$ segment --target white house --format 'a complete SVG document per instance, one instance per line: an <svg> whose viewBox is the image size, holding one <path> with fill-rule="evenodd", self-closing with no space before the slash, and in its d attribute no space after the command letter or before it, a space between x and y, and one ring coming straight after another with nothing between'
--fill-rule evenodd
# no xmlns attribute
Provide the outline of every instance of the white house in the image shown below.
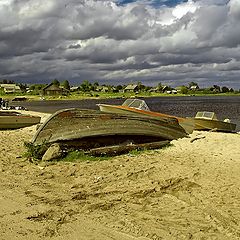
<svg viewBox="0 0 240 240"><path fill-rule="evenodd" d="M0 86L4 91L6 93L17 93L21 92L21 91L20 87L15 84L0 84Z"/></svg>

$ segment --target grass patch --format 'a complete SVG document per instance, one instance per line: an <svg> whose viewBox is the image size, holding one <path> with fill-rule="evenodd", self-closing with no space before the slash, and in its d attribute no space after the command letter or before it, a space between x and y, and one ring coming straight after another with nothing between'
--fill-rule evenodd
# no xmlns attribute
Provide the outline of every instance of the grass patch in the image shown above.
<svg viewBox="0 0 240 240"><path fill-rule="evenodd" d="M108 154L104 152L101 154L95 154L91 151L87 152L74 148L68 148L65 147L61 148L62 152L61 157L60 157L56 159L49 160L49 162L58 162L62 161L63 162L81 162L100 161L109 160L118 155L123 155L136 156L140 155L144 153L150 153L154 152L154 147L150 149L151 148L135 149L124 153L114 154L108 153L110 154ZM43 156L49 147L51 145L47 142L42 143L44 144L38 145L33 145L35 144L29 142L25 142L24 145L27 150L26 151L23 155L23 157L26 157L30 162L35 163L41 162ZM165 149L173 145L169 143L165 145L156 149L155 150Z"/></svg>
<svg viewBox="0 0 240 240"><path fill-rule="evenodd" d="M150 153L155 151L167 149L169 147L173 146L173 144L169 143L159 148L153 149L136 149L129 151L129 152L128 154L133 156L137 156L142 154L145 153Z"/></svg>
<svg viewBox="0 0 240 240"><path fill-rule="evenodd" d="M71 151L67 153L67 155L63 158L57 161L71 162L82 161L99 161L108 160L112 158L112 157L103 156L99 157L92 156L88 154L87 155L84 151L74 150L75 151Z"/></svg>
<svg viewBox="0 0 240 240"><path fill-rule="evenodd" d="M49 146L50 145L46 142L42 143L44 144L38 145L34 145L33 143L29 142L24 142L24 145L27 150L23 155L23 157L25 157L31 162L33 162L38 161L42 159L42 157L48 148Z"/></svg>
<svg viewBox="0 0 240 240"><path fill-rule="evenodd" d="M111 157L104 156L98 157L92 156L88 154L87 155L84 151L78 150L74 150L74 149L67 152L65 152L64 156L61 158L53 160L50 162L55 162L62 161L66 162L85 161L98 161L107 160L111 158ZM41 161L44 154L47 150L49 148L50 144L48 143L47 142L40 145L33 145L35 144L29 142L25 142L24 145L26 149L27 149L25 153L23 153L23 157L27 158L30 162L39 162Z"/></svg>
<svg viewBox="0 0 240 240"><path fill-rule="evenodd" d="M145 149L139 150L135 149L135 150L128 151L130 152L128 154L132 156L137 156L143 153L145 153L149 151L150 150L143 150Z"/></svg>

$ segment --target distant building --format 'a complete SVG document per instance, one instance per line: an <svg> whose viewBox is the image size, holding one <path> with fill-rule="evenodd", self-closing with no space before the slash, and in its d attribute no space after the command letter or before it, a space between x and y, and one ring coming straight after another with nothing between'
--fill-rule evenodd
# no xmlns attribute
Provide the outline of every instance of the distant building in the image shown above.
<svg viewBox="0 0 240 240"><path fill-rule="evenodd" d="M172 89L171 87L164 85L166 86L162 86L162 92L165 93L170 93Z"/></svg>
<svg viewBox="0 0 240 240"><path fill-rule="evenodd" d="M77 86L72 86L71 88L70 86L70 91L73 92L78 91L80 88Z"/></svg>
<svg viewBox="0 0 240 240"><path fill-rule="evenodd" d="M214 86L210 88L210 90L216 93L221 92L221 90L220 86L216 85L212 85Z"/></svg>
<svg viewBox="0 0 240 240"><path fill-rule="evenodd" d="M113 93L118 93L119 91L116 87L112 87L111 90Z"/></svg>
<svg viewBox="0 0 240 240"><path fill-rule="evenodd" d="M106 86L98 86L96 89L97 92L109 92L109 88Z"/></svg>
<svg viewBox="0 0 240 240"><path fill-rule="evenodd" d="M175 86L175 90L178 92L181 92L183 87L185 86L178 86L176 88Z"/></svg>
<svg viewBox="0 0 240 240"><path fill-rule="evenodd" d="M195 91L199 90L199 86L198 85L194 85L190 87L190 90Z"/></svg>
<svg viewBox="0 0 240 240"><path fill-rule="evenodd" d="M148 90L150 92L159 92L159 88L157 87L153 87Z"/></svg>
<svg viewBox="0 0 240 240"><path fill-rule="evenodd" d="M0 87L3 89L6 94L15 93L20 93L21 91L20 87L15 84L0 84Z"/></svg>
<svg viewBox="0 0 240 240"><path fill-rule="evenodd" d="M138 85L136 84L129 84L124 90L124 92L137 92L139 89Z"/></svg>
<svg viewBox="0 0 240 240"><path fill-rule="evenodd" d="M43 95L53 96L60 95L68 95L70 91L62 87L55 85L52 83L42 89Z"/></svg>

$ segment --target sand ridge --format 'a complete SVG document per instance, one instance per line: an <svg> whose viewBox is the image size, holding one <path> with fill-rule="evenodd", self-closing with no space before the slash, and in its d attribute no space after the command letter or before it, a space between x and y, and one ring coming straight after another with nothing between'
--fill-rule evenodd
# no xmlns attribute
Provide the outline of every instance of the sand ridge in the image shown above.
<svg viewBox="0 0 240 240"><path fill-rule="evenodd" d="M93 162L79 162L69 163L59 162L52 165L36 165L27 161L22 155L25 151L23 141L30 141L36 131L36 126L32 126L23 129L0 131L0 239L108 239L135 239L240 239L240 192L240 153L239 146L240 138L239 134L209 132L195 132L188 137L172 141L172 146L164 149L150 151L137 155L126 154L107 161ZM49 115L37 113L44 117Z"/></svg>

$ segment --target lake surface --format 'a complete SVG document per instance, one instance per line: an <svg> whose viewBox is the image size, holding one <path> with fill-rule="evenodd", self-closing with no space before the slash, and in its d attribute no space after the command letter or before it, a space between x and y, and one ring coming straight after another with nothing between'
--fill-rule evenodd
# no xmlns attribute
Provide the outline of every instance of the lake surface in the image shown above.
<svg viewBox="0 0 240 240"><path fill-rule="evenodd" d="M237 124L237 130L240 131L240 96L185 96L183 97L154 97L144 98L144 99L151 110L168 114L185 117L190 117L195 116L196 112L201 111L211 111L216 113L218 118L222 120L228 117L233 122ZM95 104L102 103L121 105L125 99L85 99L83 100L59 100L55 101L50 100L46 101L38 101L24 102L18 103L17 102L10 104L16 106L20 105L25 107L30 110L49 113L53 113L60 109L69 108L96 109L99 107Z"/></svg>

